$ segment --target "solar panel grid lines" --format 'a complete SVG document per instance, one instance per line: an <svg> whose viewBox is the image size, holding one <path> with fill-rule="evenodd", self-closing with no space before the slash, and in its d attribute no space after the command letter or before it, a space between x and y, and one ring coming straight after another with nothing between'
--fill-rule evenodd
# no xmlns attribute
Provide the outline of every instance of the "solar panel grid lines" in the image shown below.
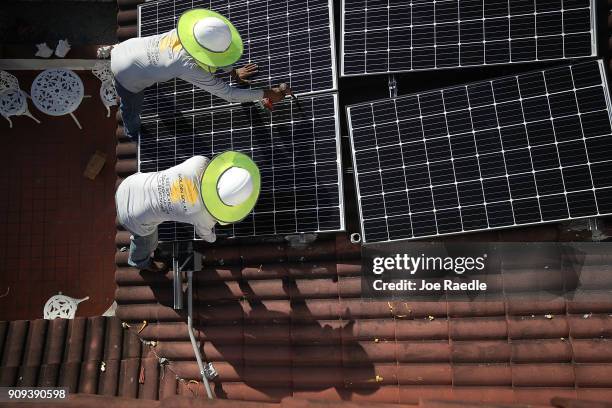
<svg viewBox="0 0 612 408"><path fill-rule="evenodd" d="M288 84L296 94L313 94L337 90L333 13L332 0L170 0L143 4L139 8L139 36L155 35L172 30L181 14L188 9L200 7L209 8L219 12L229 18L242 35L244 44L243 57L234 66L241 66L249 62L258 64L258 74L251 79L250 88L268 88L284 82ZM143 117L151 117L169 112L188 112L237 105L225 101L180 79L176 79L162 84L157 84L145 90L145 102L143 108Z"/></svg>
<svg viewBox="0 0 612 408"><path fill-rule="evenodd" d="M300 97L299 105L291 99L277 105L273 113L264 112L256 107L239 107L207 111L166 118L151 118L143 120L139 154L140 172L160 171L173 166L195 155L203 155L210 158L227 150L240 151L252 157L260 169L262 182L260 198L253 212L243 221L237 224L217 228L217 233L232 237L247 237L280 234L338 231L344 230L344 204L341 192L342 186L337 94ZM160 241L174 241L198 239L190 225L175 223L162 223L159 231Z"/></svg>
<svg viewBox="0 0 612 408"><path fill-rule="evenodd" d="M349 106L347 112L363 237L365 243L420 238L565 220L612 213L612 147L611 104L602 61L591 61L411 95Z"/></svg>
<svg viewBox="0 0 612 408"><path fill-rule="evenodd" d="M341 76L353 76L487 65L508 64L594 56L597 54L596 36L595 0L422 0L399 3L388 0L341 0Z"/></svg>

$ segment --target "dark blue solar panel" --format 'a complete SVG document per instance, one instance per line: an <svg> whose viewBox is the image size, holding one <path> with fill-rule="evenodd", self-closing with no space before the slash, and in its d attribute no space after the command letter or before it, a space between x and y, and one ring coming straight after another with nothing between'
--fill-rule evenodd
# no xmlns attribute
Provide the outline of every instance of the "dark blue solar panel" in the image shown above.
<svg viewBox="0 0 612 408"><path fill-rule="evenodd" d="M240 107L144 120L142 124L139 155L140 172L160 171L178 164L195 155L203 155L210 158L227 150L240 151L252 157L261 170L262 188L259 200L253 212L243 222L230 226L217 228L217 233L238 237L332 231L344 230L342 190L340 167L339 139L337 131L338 103L336 94L309 97L301 96L299 104L292 100L277 104L273 114L255 107ZM183 224L165 223L160 226L160 241L189 240L196 238L193 227Z"/></svg>
<svg viewBox="0 0 612 408"><path fill-rule="evenodd" d="M425 237L586 217L612 213L612 137L609 95L602 61L591 62L556 68L348 107L348 112L364 242L375 242Z"/></svg>
<svg viewBox="0 0 612 408"><path fill-rule="evenodd" d="M407 2L396 2L388 0L342 0L342 76L512 63L583 57L596 55L594 9L594 0L426 0Z"/></svg>

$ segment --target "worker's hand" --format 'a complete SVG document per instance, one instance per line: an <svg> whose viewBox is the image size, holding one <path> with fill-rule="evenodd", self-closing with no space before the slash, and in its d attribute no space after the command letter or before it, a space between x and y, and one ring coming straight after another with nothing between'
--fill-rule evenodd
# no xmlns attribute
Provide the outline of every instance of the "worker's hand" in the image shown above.
<svg viewBox="0 0 612 408"><path fill-rule="evenodd" d="M257 64L250 63L240 68L234 69L231 73L232 78L240 84L250 84L250 80L248 79L254 75L258 72L258 68Z"/></svg>
<svg viewBox="0 0 612 408"><path fill-rule="evenodd" d="M208 235L202 236L202 239L207 242L212 243L216 241L216 235L212 230Z"/></svg>
<svg viewBox="0 0 612 408"><path fill-rule="evenodd" d="M288 95L292 95L292 92L290 88L284 84L281 84L281 86L275 88L269 89L264 91L264 98L268 99L273 103L279 102L284 99Z"/></svg>

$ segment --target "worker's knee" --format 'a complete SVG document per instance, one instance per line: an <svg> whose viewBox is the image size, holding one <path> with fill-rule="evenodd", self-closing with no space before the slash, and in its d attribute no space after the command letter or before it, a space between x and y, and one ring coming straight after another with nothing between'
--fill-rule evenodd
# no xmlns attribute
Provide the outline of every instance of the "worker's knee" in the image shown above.
<svg viewBox="0 0 612 408"><path fill-rule="evenodd" d="M137 139L139 134L140 130L141 123L139 114L136 114L128 109L122 107L121 111L123 124L124 126L125 132L127 136L133 139Z"/></svg>
<svg viewBox="0 0 612 408"><path fill-rule="evenodd" d="M128 264L135 267L144 268L148 266L151 260L151 253L157 248L158 242L157 231L150 235L146 236L131 235L131 240L128 259Z"/></svg>
<svg viewBox="0 0 612 408"><path fill-rule="evenodd" d="M140 128L141 124L139 119L136 121L124 122L124 126L126 131L126 135L132 139L137 140L139 137L140 132Z"/></svg>

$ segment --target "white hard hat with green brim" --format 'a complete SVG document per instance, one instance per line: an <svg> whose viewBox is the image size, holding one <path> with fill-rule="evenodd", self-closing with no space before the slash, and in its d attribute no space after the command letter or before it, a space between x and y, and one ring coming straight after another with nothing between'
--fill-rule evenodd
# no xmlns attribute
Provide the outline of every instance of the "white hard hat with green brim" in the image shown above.
<svg viewBox="0 0 612 408"><path fill-rule="evenodd" d="M211 216L221 223L228 224L239 222L247 216L253 209L259 196L261 184L260 173L258 168L251 158L244 154L232 151L227 151L213 158L204 171L201 182L201 195L204 205Z"/></svg>
<svg viewBox="0 0 612 408"><path fill-rule="evenodd" d="M189 55L200 64L213 67L221 67L230 66L240 59L243 52L243 43L239 33L230 21L219 13L207 9L199 8L186 11L180 17L177 24L177 33L182 46Z"/></svg>

